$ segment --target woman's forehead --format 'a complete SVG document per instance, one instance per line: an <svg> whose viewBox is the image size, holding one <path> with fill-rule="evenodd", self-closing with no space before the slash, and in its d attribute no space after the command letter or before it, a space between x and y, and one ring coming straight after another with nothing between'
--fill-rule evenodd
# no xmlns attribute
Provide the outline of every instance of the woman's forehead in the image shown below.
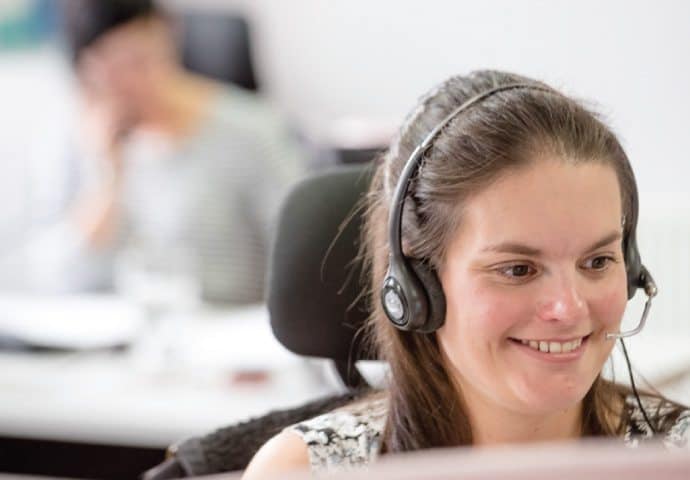
<svg viewBox="0 0 690 480"><path fill-rule="evenodd" d="M462 218L455 238L463 244L463 248L478 251L486 249L487 245L509 242L538 246L555 253L560 250L581 249L602 237L620 231L622 214L620 189L615 171L612 167L598 162L576 163L561 161L540 161L525 168L506 174L481 192L467 200L462 209Z"/></svg>

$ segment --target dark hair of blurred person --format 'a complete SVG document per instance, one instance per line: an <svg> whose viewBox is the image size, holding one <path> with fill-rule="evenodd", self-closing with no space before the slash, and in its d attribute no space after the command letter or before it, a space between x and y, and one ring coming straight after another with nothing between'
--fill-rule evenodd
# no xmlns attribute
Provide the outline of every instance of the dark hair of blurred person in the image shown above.
<svg viewBox="0 0 690 480"><path fill-rule="evenodd" d="M126 23L135 19L148 18L161 15L160 11L151 1L143 0L117 0L99 1L61 0L63 28L63 35L73 61L77 62L83 50L90 46L104 34L118 26Z"/></svg>

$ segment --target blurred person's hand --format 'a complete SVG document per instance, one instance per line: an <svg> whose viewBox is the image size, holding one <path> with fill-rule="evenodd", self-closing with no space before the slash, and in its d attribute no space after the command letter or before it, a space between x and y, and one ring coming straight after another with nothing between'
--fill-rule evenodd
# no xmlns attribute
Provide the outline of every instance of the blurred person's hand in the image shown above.
<svg viewBox="0 0 690 480"><path fill-rule="evenodd" d="M136 119L135 113L126 96L113 84L112 69L104 58L96 52L87 52L80 63L78 72L81 86L80 136L87 155L109 162L108 168L113 169L112 174L121 173L122 163L121 155L122 151L122 144L134 126Z"/></svg>
<svg viewBox="0 0 690 480"><path fill-rule="evenodd" d="M83 191L73 210L72 218L90 246L97 248L104 248L111 244L116 234L119 214L118 204L125 164L123 157L124 144L136 122L135 115L128 100L115 88L111 74L112 69L104 58L95 52L87 52L81 60L78 71L81 89L81 105L79 118L81 147L85 155L94 160L97 176L96 182Z"/></svg>

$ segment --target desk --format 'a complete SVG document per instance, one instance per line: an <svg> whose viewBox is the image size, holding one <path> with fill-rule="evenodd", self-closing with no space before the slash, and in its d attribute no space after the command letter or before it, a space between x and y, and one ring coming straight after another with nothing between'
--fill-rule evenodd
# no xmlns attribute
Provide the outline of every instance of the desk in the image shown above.
<svg viewBox="0 0 690 480"><path fill-rule="evenodd" d="M40 353L0 352L0 437L160 450L179 440L197 435L279 408L288 408L336 391L336 386L324 380L319 367L287 351L276 341L271 333L266 310L259 306L235 311L206 310L174 327L175 354L163 369L151 369L145 352L139 347L124 351L90 351L67 353ZM262 372L257 381L237 381L237 373Z"/></svg>
<svg viewBox="0 0 690 480"><path fill-rule="evenodd" d="M260 414L270 409L294 406L320 395L332 393L334 387L323 383L306 361L284 349L272 336L266 311L261 307L236 311L207 311L180 326L175 335L179 350L169 366L161 371L152 371L147 364L146 354L136 349L129 352L27 353L0 353L0 389L3 393L0 402L0 434L25 437L83 441L136 446L164 447L175 441ZM268 375L265 381L232 384L233 374L247 369L251 371L262 370Z"/></svg>
<svg viewBox="0 0 690 480"><path fill-rule="evenodd" d="M181 439L200 434L265 412L271 409L295 406L319 396L333 393L337 386L332 382L325 382L315 366L285 350L273 337L264 307L255 307L236 311L208 310L175 329L175 339L180 342L178 355L165 371L150 371L138 351L117 352L45 353L40 354L0 353L0 435L132 446L163 448ZM690 339L687 334L655 333L651 328L626 341L633 367L653 384L659 384L679 373L690 371ZM232 375L242 369L267 371L269 380L254 384L232 384ZM662 390L676 399L690 403L690 374ZM617 345L613 363L616 381L627 382L627 368Z"/></svg>
<svg viewBox="0 0 690 480"><path fill-rule="evenodd" d="M0 353L0 437L144 449L160 458L162 449L178 440L205 433L276 408L287 408L335 392L335 385L324 381L318 368L286 350L273 338L263 306L233 311L207 310L173 328L173 338L178 344L178 352L168 367L161 371L152 371L147 365L145 354L137 348L124 352L101 351L72 353ZM632 363L654 385L690 367L690 338L686 335L670 335L650 329L627 341ZM682 381L661 390L675 399L690 403L690 374ZM243 370L249 372L261 370L267 371L268 380L255 383L232 383L233 374ZM617 351L614 362L616 380L627 382L627 372L621 355ZM152 464L132 470L138 473ZM106 463L101 467L106 471L112 471ZM58 475L75 475L54 471Z"/></svg>

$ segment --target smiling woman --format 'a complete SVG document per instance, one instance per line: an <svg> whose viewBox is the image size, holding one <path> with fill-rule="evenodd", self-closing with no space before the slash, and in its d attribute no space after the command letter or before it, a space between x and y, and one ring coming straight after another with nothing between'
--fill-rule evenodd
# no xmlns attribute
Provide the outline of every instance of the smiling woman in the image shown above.
<svg viewBox="0 0 690 480"><path fill-rule="evenodd" d="M591 436L622 437L629 447L658 434L670 448L690 445L690 410L656 395L602 380L601 372L617 338L630 334L619 330L627 301L642 286L650 297L656 292L653 280L641 263L635 240L638 206L636 183L628 159L613 133L590 111L546 85L509 73L485 71L451 78L425 96L407 119L379 165L367 199L367 226L364 236L364 258L370 267L372 314L368 328L379 355L390 364L389 387L358 403L287 429L262 448L245 475L250 478L309 463L313 471L322 472L365 465L381 454L460 445L477 446L576 439Z"/></svg>

